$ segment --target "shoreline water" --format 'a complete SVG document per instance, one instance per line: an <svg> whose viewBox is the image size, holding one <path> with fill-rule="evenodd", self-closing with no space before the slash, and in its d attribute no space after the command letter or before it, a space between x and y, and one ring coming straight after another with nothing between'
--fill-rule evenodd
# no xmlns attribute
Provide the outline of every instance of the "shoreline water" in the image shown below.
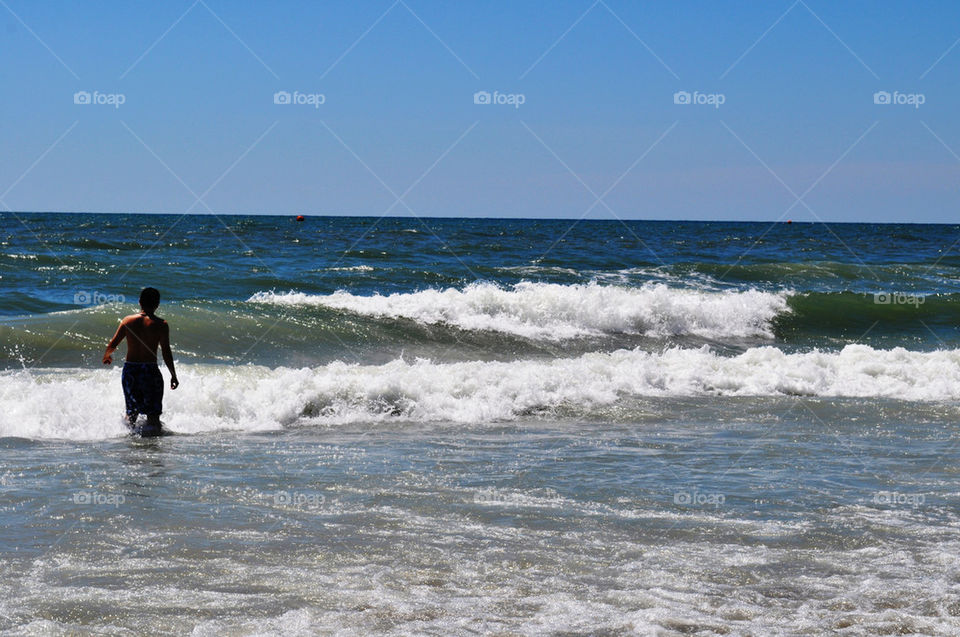
<svg viewBox="0 0 960 637"><path fill-rule="evenodd" d="M695 421L678 415L642 426L576 423L497 427L485 433L452 426L402 431L361 427L174 436L148 442L123 439L77 443L3 440L7 456L8 534L3 546L3 631L84 631L118 634L148 624L154 629L212 635L224 630L292 635L314 631L420 633L586 631L728 634L742 632L771 634L794 626L821 633L847 628L866 633L896 631L948 635L956 629L957 515L954 488L956 455L936 452L953 435L948 427L911 426L903 421L877 430L857 407L829 425L783 407L770 431L771 413L744 413L737 422ZM946 462L932 471L928 466L936 456Z"/></svg>

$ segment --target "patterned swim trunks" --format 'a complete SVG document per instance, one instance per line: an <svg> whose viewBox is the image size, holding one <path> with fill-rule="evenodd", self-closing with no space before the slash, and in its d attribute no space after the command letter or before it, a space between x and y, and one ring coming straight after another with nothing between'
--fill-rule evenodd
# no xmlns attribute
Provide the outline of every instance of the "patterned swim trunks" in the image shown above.
<svg viewBox="0 0 960 637"><path fill-rule="evenodd" d="M163 383L163 378L156 362L125 362L122 371L122 384L128 418L135 420L140 414L151 415L158 415L162 413Z"/></svg>

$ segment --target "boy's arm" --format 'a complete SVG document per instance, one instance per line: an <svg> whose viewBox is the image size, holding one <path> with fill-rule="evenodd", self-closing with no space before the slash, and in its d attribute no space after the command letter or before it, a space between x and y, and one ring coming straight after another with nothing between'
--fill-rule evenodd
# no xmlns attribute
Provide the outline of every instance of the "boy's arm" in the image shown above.
<svg viewBox="0 0 960 637"><path fill-rule="evenodd" d="M175 370L174 363L169 341L169 324L164 321L163 328L163 332L161 338L161 351L163 360L171 375L170 385L171 389L176 389L179 384Z"/></svg>
<svg viewBox="0 0 960 637"><path fill-rule="evenodd" d="M126 335L126 329L125 324L122 320L114 336L108 344L105 351L102 361L103 363L108 365L112 363L112 355Z"/></svg>

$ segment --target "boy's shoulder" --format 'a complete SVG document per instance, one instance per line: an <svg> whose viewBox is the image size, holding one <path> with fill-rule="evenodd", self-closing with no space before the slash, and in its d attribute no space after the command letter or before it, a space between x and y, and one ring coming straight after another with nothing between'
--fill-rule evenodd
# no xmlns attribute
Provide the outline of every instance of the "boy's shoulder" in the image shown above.
<svg viewBox="0 0 960 637"><path fill-rule="evenodd" d="M155 315L149 317L145 317L143 314L138 313L125 316L121 321L124 324L135 322L141 322L145 318L150 318L152 321L164 326L167 325L167 321L163 318Z"/></svg>

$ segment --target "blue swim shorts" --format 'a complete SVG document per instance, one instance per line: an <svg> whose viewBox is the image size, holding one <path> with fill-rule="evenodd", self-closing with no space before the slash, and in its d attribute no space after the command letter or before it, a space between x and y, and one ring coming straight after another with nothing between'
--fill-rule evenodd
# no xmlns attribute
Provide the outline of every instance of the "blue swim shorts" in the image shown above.
<svg viewBox="0 0 960 637"><path fill-rule="evenodd" d="M140 414L151 415L160 415L162 411L163 385L163 378L156 362L125 362L122 371L122 384L125 400L127 418L136 419Z"/></svg>

